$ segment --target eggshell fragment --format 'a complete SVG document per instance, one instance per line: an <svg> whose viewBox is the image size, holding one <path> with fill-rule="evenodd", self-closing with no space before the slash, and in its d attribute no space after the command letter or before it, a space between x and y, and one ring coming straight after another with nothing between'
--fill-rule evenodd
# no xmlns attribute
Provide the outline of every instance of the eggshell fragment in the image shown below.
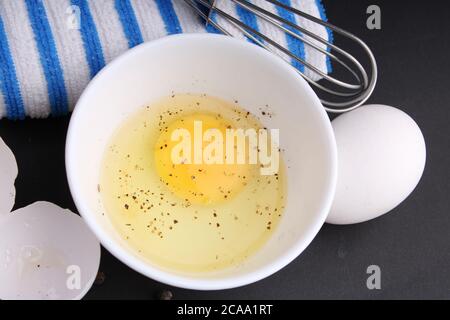
<svg viewBox="0 0 450 320"><path fill-rule="evenodd" d="M14 205L15 197L15 190L14 183L17 177L18 173L18 169L15 157L13 153L0 137L0 214L9 213L12 209Z"/></svg>
<svg viewBox="0 0 450 320"><path fill-rule="evenodd" d="M424 139L421 131L417 124L407 114L400 110L392 107L381 105L367 105L349 113L340 116L332 122L336 138L338 153L338 182L334 202L326 222L334 224L352 224L367 221L380 216L392 210L407 198L416 187L423 173L426 159L426 148Z"/></svg>
<svg viewBox="0 0 450 320"><path fill-rule="evenodd" d="M98 271L100 259L100 244L79 216L69 211L47 202L37 202L29 206L15 211L0 220L0 299L17 299L21 300L36 299L40 300L81 299L92 286Z"/></svg>

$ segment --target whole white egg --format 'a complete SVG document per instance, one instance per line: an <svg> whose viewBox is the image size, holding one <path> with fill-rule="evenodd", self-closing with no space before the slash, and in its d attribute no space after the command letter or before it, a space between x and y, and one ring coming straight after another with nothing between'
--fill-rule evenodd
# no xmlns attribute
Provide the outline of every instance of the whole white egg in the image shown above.
<svg viewBox="0 0 450 320"><path fill-rule="evenodd" d="M332 123L336 138L338 153L338 180L335 198L327 222L334 224L352 224L367 221L380 216L392 210L407 198L416 187L423 173L426 160L426 148L424 138L420 129L413 119L401 110L386 105L367 105L336 118Z"/></svg>

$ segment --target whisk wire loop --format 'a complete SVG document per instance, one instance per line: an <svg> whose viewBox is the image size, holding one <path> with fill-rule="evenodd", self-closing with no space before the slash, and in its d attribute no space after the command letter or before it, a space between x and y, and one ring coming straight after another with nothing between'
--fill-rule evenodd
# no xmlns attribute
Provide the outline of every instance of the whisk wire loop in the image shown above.
<svg viewBox="0 0 450 320"><path fill-rule="evenodd" d="M248 0L230 0L236 5L249 11L259 18L322 54L327 56L330 60L343 68L357 83L351 83L333 77L294 53L273 39L219 8L215 0L183 0L209 24L224 34L232 36L225 26L220 24L217 19L212 18L214 14L221 18L258 45L272 52L291 64L295 62L300 63L304 68L322 80L316 81L306 72L296 69L304 79L315 89L327 111L333 113L343 113L356 109L367 101L373 92L377 81L377 66L375 58L369 47L358 37L332 24L276 0L263 0L273 5L289 12L294 15L320 25L331 30L336 34L352 41L363 50L367 57L369 64L368 70L351 54L328 40L295 23L290 21L255 4Z"/></svg>

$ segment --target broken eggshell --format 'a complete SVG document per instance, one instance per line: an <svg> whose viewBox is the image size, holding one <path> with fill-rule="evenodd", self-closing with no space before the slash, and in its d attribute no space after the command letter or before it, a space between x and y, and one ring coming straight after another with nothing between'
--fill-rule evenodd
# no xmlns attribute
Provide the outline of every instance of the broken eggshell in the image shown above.
<svg viewBox="0 0 450 320"><path fill-rule="evenodd" d="M14 205L15 197L15 190L14 183L17 177L18 173L18 169L16 160L14 155L8 146L4 142L0 137L0 214L9 213L12 209Z"/></svg>
<svg viewBox="0 0 450 320"><path fill-rule="evenodd" d="M15 211L3 217L0 223L0 299L39 300L75 300L80 299L88 292L94 281L98 271L100 259L100 244L80 217L70 211L59 207L49 202L37 202L29 206Z"/></svg>

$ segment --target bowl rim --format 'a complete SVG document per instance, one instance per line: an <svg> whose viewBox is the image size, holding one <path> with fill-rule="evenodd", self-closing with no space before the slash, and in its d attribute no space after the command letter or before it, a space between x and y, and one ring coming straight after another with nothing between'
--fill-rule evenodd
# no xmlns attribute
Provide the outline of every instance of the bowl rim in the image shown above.
<svg viewBox="0 0 450 320"><path fill-rule="evenodd" d="M215 34L179 34L165 37L136 46L115 59L102 69L90 82L79 99L71 117L67 134L65 155L66 173L70 191L78 211L91 230L105 248L115 257L132 269L152 279L175 287L198 290L221 290L235 288L256 282L274 274L296 259L309 245L321 229L327 217L333 201L337 183L337 148L333 130L329 118L318 97L308 84L298 73L294 68L279 57L260 47L245 41L235 39L227 36ZM314 222L308 228L303 241L298 241L272 262L261 266L257 270L241 275L217 279L213 278L201 278L183 275L179 275L153 267L141 259L117 245L106 231L96 223L96 220L78 191L81 187L76 185L72 162L75 158L73 150L77 135L75 131L76 123L83 120L80 114L90 92L94 90L98 79L111 70L125 62L139 52L153 49L158 47L162 44L190 38L195 39L202 39L206 41L221 41L226 45L230 44L237 48L241 47L246 50L255 50L266 56L268 61L275 64L285 72L290 73L296 77L300 86L305 87L309 99L316 108L325 129L324 134L328 141L329 170L330 174L327 189L324 193L325 199L317 211Z"/></svg>

